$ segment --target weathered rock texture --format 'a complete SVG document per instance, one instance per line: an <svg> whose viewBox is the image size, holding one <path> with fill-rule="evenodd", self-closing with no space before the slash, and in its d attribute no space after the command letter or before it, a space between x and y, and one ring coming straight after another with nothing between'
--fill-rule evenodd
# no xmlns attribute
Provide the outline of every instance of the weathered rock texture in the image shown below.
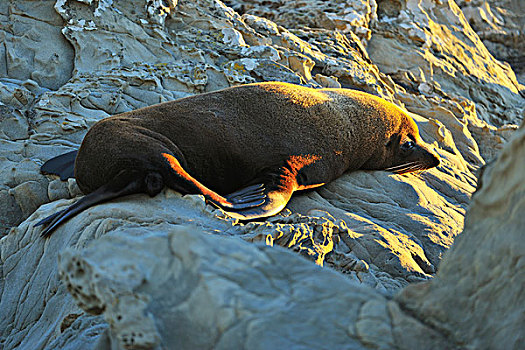
<svg viewBox="0 0 525 350"><path fill-rule="evenodd" d="M472 27L480 37L487 48L495 57L510 64L522 83L525 81L525 2L518 0L498 0L494 1L472 0L467 1L463 0L459 0L458 4Z"/></svg>
<svg viewBox="0 0 525 350"><path fill-rule="evenodd" d="M117 230L106 235L82 252L67 250L60 258L60 273L72 294L82 308L97 313L103 312L110 329L105 336L123 347L197 349L253 349L311 348L338 349L389 348L422 349L429 343L442 349L455 347L445 337L404 314L397 305L375 290L351 282L342 275L318 266L287 251L262 245L251 245L234 238L218 237L204 234L195 229L177 229L161 224L150 235L143 230ZM412 336L418 333L429 338L419 339ZM109 260L108 255L119 256Z"/></svg>
<svg viewBox="0 0 525 350"><path fill-rule="evenodd" d="M396 298L402 307L434 329L459 343L477 349L520 349L525 341L525 293L523 289L525 282L525 215L525 128L523 124L516 137L508 143L493 165L484 172L482 179L482 188L474 195L471 206L466 216L465 229L448 252L440 265L439 271L431 283L413 284L404 289Z"/></svg>
<svg viewBox="0 0 525 350"><path fill-rule="evenodd" d="M240 14L216 0L172 1L78 1L62 0L54 2L14 1L0 3L0 108L0 227L2 231L0 281L0 343L6 348L89 348L102 339L108 325L101 316L92 316L79 309L58 278L56 256L67 247L82 248L103 236L117 240L128 232L136 237L129 243L141 245L148 235L158 243L174 241L176 226L192 224L209 234L237 237L226 246L266 258L276 252L269 248L250 246L235 239L284 246L323 266L344 273L346 278L324 271L337 280L353 281L377 290L364 292L391 308L396 306L386 299L407 284L431 278L442 257L462 229L465 212L476 183L475 171L498 152L523 119L525 100L519 95L523 90L510 67L493 58L454 2L366 1L327 2L323 1L288 2L276 1L266 7L260 2L229 1ZM48 241L41 240L33 223L71 203L69 199L80 194L73 179L66 182L39 174L39 167L46 159L78 147L88 128L103 117L156 103L237 84L275 80L318 86L358 88L383 97L412 111L424 138L442 158L441 166L423 173L399 176L381 172L359 172L348 174L318 190L295 195L284 214L261 222L242 224L205 205L201 197L185 196L167 190L153 199L146 196L132 196L89 209L60 228ZM182 230L188 245L211 244L197 232L194 241ZM354 337L357 331L349 331L356 344L367 345L369 335ZM408 318L400 311L391 311L387 324L395 325L394 317ZM309 271L322 271L288 256ZM283 276L294 271L295 267L282 265ZM410 333L407 329L392 333L394 338ZM414 320L414 333L426 327ZM211 263L216 257L212 253L201 261ZM250 305L250 301L242 298L242 305ZM359 318L354 314L345 324Z"/></svg>
<svg viewBox="0 0 525 350"><path fill-rule="evenodd" d="M319 267L284 250L261 245L249 245L237 239L207 235L194 228L176 228L162 222L152 229L117 227L82 250L68 248L61 256L59 264L60 274L70 292L84 310L97 314L102 313L110 327L99 342L116 343L123 348L132 347L242 349L310 348L389 349L443 349L464 348L487 349L519 349L525 340L525 294L522 289L525 279L525 245L523 238L525 199L525 128L521 128L519 135L508 144L493 166L484 173L482 189L474 196L473 204L468 213L464 232L447 254L435 279L431 281L407 286L393 301L374 290L351 282L342 275Z"/></svg>

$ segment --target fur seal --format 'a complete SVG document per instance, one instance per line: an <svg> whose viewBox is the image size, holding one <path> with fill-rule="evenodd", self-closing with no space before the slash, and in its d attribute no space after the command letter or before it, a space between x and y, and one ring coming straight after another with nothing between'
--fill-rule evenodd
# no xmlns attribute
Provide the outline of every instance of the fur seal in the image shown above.
<svg viewBox="0 0 525 350"><path fill-rule="evenodd" d="M68 177L71 173L74 162L74 175L80 188L86 195L69 207L42 220L36 225L49 224L41 235L48 236L61 223L90 206L122 196L137 193L146 193L154 197L165 186L186 194L202 194L208 202L222 208L233 216L245 220L267 217L278 213L285 207L294 191L318 187L337 178L345 172L359 169L370 170L387 170L398 174L431 168L439 164L439 158L427 148L421 139L415 122L400 108L376 96L350 89L316 89L280 82L267 82L238 86L146 107L107 118L94 124L84 138L78 153L70 152L52 159L44 164L41 171Z"/></svg>

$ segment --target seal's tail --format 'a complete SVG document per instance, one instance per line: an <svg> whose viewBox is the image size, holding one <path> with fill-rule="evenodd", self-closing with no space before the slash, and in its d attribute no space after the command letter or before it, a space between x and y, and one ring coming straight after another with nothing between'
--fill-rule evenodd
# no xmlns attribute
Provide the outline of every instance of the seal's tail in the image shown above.
<svg viewBox="0 0 525 350"><path fill-rule="evenodd" d="M66 180L69 178L74 178L74 165L78 150L74 150L50 159L43 164L40 169L43 174L47 174L58 175L62 181Z"/></svg>

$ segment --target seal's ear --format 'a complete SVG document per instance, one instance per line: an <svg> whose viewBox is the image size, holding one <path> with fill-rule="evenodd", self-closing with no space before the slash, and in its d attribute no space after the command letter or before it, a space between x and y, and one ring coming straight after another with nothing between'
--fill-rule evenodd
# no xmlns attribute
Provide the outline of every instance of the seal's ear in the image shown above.
<svg viewBox="0 0 525 350"><path fill-rule="evenodd" d="M392 134L386 143L385 142L385 147L388 148L393 146L399 143L401 136L397 134L393 134L393 136Z"/></svg>

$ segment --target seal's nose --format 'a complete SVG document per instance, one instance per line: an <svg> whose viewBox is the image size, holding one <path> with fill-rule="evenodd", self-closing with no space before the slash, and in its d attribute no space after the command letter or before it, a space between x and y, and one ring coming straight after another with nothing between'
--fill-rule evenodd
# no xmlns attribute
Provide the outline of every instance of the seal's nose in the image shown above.
<svg viewBox="0 0 525 350"><path fill-rule="evenodd" d="M421 146L421 151L420 156L423 158L422 163L424 165L425 169L428 169L436 167L440 164L440 157L432 150L428 146L424 145Z"/></svg>
<svg viewBox="0 0 525 350"><path fill-rule="evenodd" d="M433 153L435 152L430 152L432 159L430 167L437 167L440 163L440 159L437 154Z"/></svg>

